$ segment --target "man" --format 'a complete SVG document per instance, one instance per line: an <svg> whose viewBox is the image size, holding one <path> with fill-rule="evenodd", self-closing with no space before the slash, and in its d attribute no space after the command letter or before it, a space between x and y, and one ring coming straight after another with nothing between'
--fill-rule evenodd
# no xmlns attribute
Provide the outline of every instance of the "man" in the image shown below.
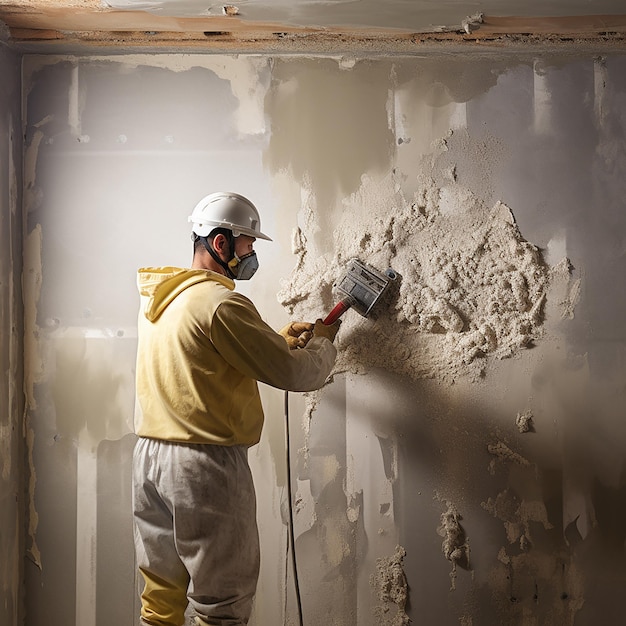
<svg viewBox="0 0 626 626"><path fill-rule="evenodd" d="M292 323L276 334L262 319L250 300L234 291L234 279L249 279L259 267L253 247L256 238L271 240L261 232L259 214L251 201L235 193L213 193L199 202L189 219L193 224L194 253L191 269L168 267L140 269L137 275L142 307L139 314L136 389L140 410L136 422L137 441L133 464L133 496L137 561L146 585L142 594L141 624L153 626L182 626L188 601L194 608L198 626L247 624L251 611L259 570L259 548L254 487L247 459L247 449L259 441L264 420L257 380L283 390L304 391L321 388L330 373L337 353L333 343L339 325Z"/></svg>

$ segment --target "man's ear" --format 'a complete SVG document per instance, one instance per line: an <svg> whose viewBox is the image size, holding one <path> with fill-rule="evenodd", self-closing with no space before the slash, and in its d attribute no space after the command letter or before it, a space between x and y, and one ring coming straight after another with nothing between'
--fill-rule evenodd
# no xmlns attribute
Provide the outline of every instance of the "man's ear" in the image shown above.
<svg viewBox="0 0 626 626"><path fill-rule="evenodd" d="M214 236L213 243L213 247L216 251L218 253L222 252L226 253L227 251L228 242L226 238L223 234L220 233Z"/></svg>

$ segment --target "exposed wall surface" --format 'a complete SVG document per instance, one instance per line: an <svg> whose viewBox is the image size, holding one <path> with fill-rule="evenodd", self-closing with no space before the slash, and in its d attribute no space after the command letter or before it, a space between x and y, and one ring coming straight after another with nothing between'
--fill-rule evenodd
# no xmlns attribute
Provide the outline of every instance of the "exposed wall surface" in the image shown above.
<svg viewBox="0 0 626 626"><path fill-rule="evenodd" d="M23 534L23 453L21 419L23 410L22 381L23 362L22 357L22 316L20 279L22 246L21 193L21 125L20 64L19 57L0 43L0 75L3 79L0 94L0 361L2 375L0 381L0 623L7 626L18 625L22 616Z"/></svg>
<svg viewBox="0 0 626 626"><path fill-rule="evenodd" d="M341 329L336 376L320 393L288 397L298 572L305 623L342 626L423 623L443 625L620 623L626 532L623 417L626 407L625 288L626 58L509 54L366 58L151 55L104 57L27 56L23 62L26 121L24 182L27 430L32 471L27 549L27 626L136 624L137 604L133 563L129 484L132 433L137 267L148 265L188 265L192 257L187 217L196 201L211 190L230 189L253 198L274 241L257 243L262 269L242 288L276 329L290 318L316 319L335 304L332 288L352 256L400 275L382 305L370 320L348 311ZM263 440L250 454L257 486L262 547L262 570L253 624L295 623L294 581L287 554L287 477L282 393L263 387L267 418Z"/></svg>

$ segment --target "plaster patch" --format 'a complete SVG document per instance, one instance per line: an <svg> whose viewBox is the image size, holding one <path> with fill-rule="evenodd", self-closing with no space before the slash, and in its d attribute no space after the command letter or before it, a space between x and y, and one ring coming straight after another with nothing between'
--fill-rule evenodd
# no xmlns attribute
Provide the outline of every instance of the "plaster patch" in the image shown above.
<svg viewBox="0 0 626 626"><path fill-rule="evenodd" d="M560 261L552 263L549 274L550 276L550 300L547 304L547 312L551 318L563 320L570 320L575 318L575 310L579 303L581 295L582 283L582 279L580 276L574 277L574 269L571 263L567 257L563 257ZM554 258L554 249L550 250L550 243L548 249L548 256Z"/></svg>
<svg viewBox="0 0 626 626"><path fill-rule="evenodd" d="M304 197L305 202L293 240L293 252L298 258L290 278L282 282L278 300L293 316L302 319L324 316L336 304L332 285L343 277L348 259L358 258L382 271L392 267L400 277L394 289L367 320L352 312L345 315L337 341L339 352L335 370L360 374L376 366L415 378L438 378L450 381L461 375L483 376L489 357L499 359L509 357L541 337L549 273L538 248L523 239L510 208L500 201L488 208L469 190L447 176L447 182L439 183L435 156L421 168L419 190L407 201L393 172L379 180L363 175L361 189L344 201L342 213L333 215L334 229L321 241L319 212L312 197ZM435 151L447 151L445 139L435 145Z"/></svg>
<svg viewBox="0 0 626 626"><path fill-rule="evenodd" d="M335 455L330 455L323 458L322 475L321 480L324 485L328 485L332 483L336 480L338 475L341 468L340 464Z"/></svg>
<svg viewBox="0 0 626 626"><path fill-rule="evenodd" d="M315 511L315 501L310 489L310 480L297 480L297 490L294 501L294 507L295 511L301 531L304 532L311 529L317 520L317 515ZM285 515L285 520L287 519Z"/></svg>
<svg viewBox="0 0 626 626"><path fill-rule="evenodd" d="M531 410L527 410L517 414L515 423L520 433L534 432L533 414Z"/></svg>
<svg viewBox="0 0 626 626"><path fill-rule="evenodd" d="M447 510L441 514L441 521L440 525L437 529L437 533L443 538L442 547L442 551L446 559L452 562L452 569L450 573L451 585L451 590L456 589L457 568L470 569L470 550L469 541L463 528L460 523L462 517L452 503L446 501Z"/></svg>
<svg viewBox="0 0 626 626"><path fill-rule="evenodd" d="M305 410L303 418L303 429L307 445L308 445L308 439L310 432L310 423L313 414L320 402L321 398L321 394L319 390L316 390L311 392L304 392L303 395L305 403Z"/></svg>
<svg viewBox="0 0 626 626"><path fill-rule="evenodd" d="M81 121L82 111L84 104L84 93L81 94L79 79L79 69L78 65L73 65L71 73L71 80L68 97L68 125L73 136L79 139L82 135L82 125Z"/></svg>
<svg viewBox="0 0 626 626"><path fill-rule="evenodd" d="M370 584L376 591L380 604L374 609L374 613L378 620L379 626L402 626L410 624L410 620L405 611L408 595L408 586L403 567L403 561L407 551L401 546L396 546L394 554L389 557L381 557L376 560L376 573L370 577ZM392 610L395 605L395 614Z"/></svg>
<svg viewBox="0 0 626 626"><path fill-rule="evenodd" d="M217 56L197 55L129 55L115 61L132 67L145 66L162 68L178 72L185 71L198 67L212 71L220 78L229 82L233 94L239 102L239 106L234 115L237 129L241 135L262 135L266 132L264 100L269 83L263 84L262 78L267 72L269 62L267 57L250 55L236 56L221 55ZM102 57L110 62L110 57Z"/></svg>
<svg viewBox="0 0 626 626"><path fill-rule="evenodd" d="M507 540L510 544L518 543L521 550L525 551L531 548L533 540L531 532L531 523L540 523L545 530L553 529L553 525L549 521L546 507L543 502L534 500L530 501L520 500L512 490L506 489L494 498L490 498L485 502L481 503L482 508L489 512L494 517L502 521L505 529Z"/></svg>
<svg viewBox="0 0 626 626"><path fill-rule="evenodd" d="M328 567L332 569L339 567L352 553L350 544L346 538L345 525L346 517L340 518L331 515L322 519L318 518L321 534L323 538L323 557ZM340 516L344 515L340 513Z"/></svg>
<svg viewBox="0 0 626 626"><path fill-rule="evenodd" d="M488 452L502 461L516 464L522 466L531 466L530 462L520 454L511 450L511 448L503 442L498 442L487 445ZM491 468L494 469L492 464Z"/></svg>
<svg viewBox="0 0 626 626"><path fill-rule="evenodd" d="M192 54L164 55L152 54L130 54L113 57L104 55L92 55L87 59L74 55L46 55L42 56L30 55L25 59L24 68L25 84L32 86L32 75L46 65L52 65L62 62L74 63L70 96L69 122L73 132L80 136L80 110L83 97L78 90L78 70L82 64L106 63L119 65L122 71L128 72L139 67L153 67L178 72L183 72L195 68L207 69L229 83L232 92L239 102L239 108L233 113L239 135L261 135L266 132L264 99L269 85L269 67L270 61L266 55L214 55ZM267 80L262 80L265 75Z"/></svg>
<svg viewBox="0 0 626 626"><path fill-rule="evenodd" d="M41 554L37 542L36 537L39 518L35 505L35 488L37 480L33 457L34 443L34 432L31 426L27 425L25 435L27 450L29 470L28 487L28 531L26 544L28 557L39 569L43 569L41 558Z"/></svg>
<svg viewBox="0 0 626 626"><path fill-rule="evenodd" d="M347 518L350 523L356 523L359 519L361 514L361 510L363 498L363 493L362 491L356 494L352 494L348 496L348 505L346 511Z"/></svg>
<svg viewBox="0 0 626 626"><path fill-rule="evenodd" d="M560 302L563 308L561 316L564 319L574 319L574 310L580 299L581 291L581 279L577 278L572 283L566 297Z"/></svg>
<svg viewBox="0 0 626 626"><path fill-rule="evenodd" d="M49 115L33 126L35 130L29 144L25 149L24 162L24 205L28 213L36 209L41 205L42 195L42 191L36 184L36 169L40 144L44 138L44 132L40 129L52 120L53 116Z"/></svg>
<svg viewBox="0 0 626 626"><path fill-rule="evenodd" d="M551 554L540 551L520 551L515 547L510 555L504 548L500 549L496 563L490 575L490 587L502 613L510 623L532 626L539 624L557 624L565 626L573 626L577 621L577 614L584 605L585 577L574 556L568 556L559 551Z"/></svg>
<svg viewBox="0 0 626 626"><path fill-rule="evenodd" d="M44 374L44 365L43 358L40 352L39 338L40 330L37 323L37 306L39 301L42 284L42 232L41 225L37 224L33 230L27 235L24 245L24 265L22 282L23 286L24 308L24 369L25 391L27 406L31 409L35 409L37 405L34 392L34 385L41 380Z"/></svg>

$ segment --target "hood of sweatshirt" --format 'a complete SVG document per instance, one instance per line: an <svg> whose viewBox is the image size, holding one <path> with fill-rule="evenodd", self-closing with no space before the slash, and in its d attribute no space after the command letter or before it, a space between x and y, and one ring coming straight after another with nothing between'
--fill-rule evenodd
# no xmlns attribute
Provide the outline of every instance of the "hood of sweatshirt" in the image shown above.
<svg viewBox="0 0 626 626"><path fill-rule="evenodd" d="M150 322L155 322L171 302L185 289L200 282L209 281L219 282L230 290L234 289L235 285L234 281L227 277L210 270L198 269L188 269L169 266L165 267L148 267L139 269L137 275L137 285L141 297L147 299L144 308L144 315Z"/></svg>

